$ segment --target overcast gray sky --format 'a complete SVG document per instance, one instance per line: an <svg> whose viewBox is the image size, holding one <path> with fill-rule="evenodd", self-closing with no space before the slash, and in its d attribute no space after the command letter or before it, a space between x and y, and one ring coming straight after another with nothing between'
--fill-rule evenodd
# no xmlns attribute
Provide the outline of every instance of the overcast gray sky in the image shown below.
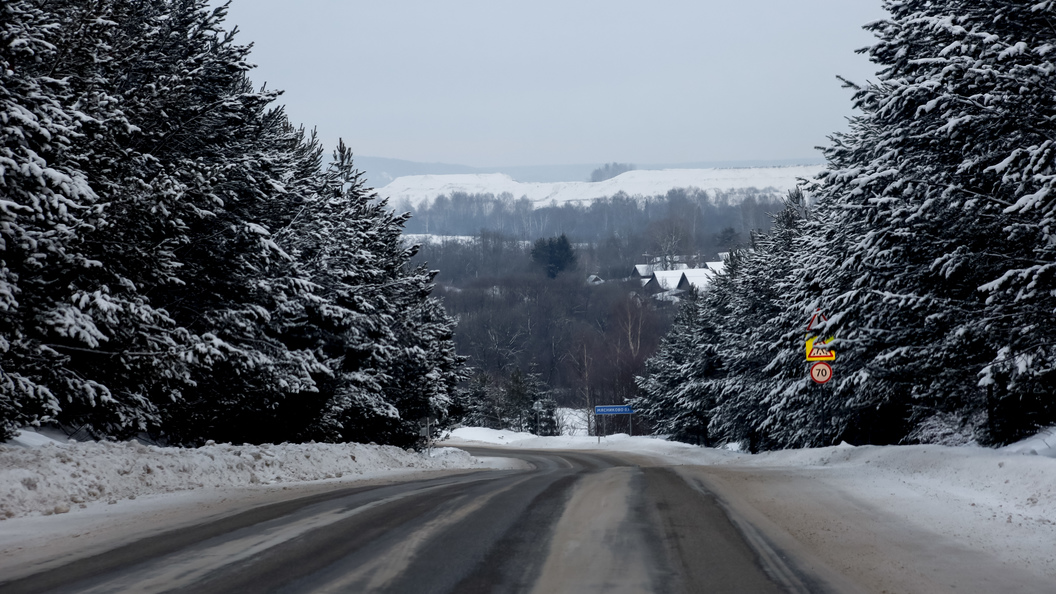
<svg viewBox="0 0 1056 594"><path fill-rule="evenodd" d="M357 155L479 166L542 165L620 161L640 164L770 159L810 158L833 131L846 129L845 118L852 114L850 92L840 87L837 74L859 82L874 78L874 66L853 51L873 41L861 26L884 16L879 0L484 0L389 0L368 2L341 0L232 0L227 26L238 25L242 43L253 41L254 82L285 90L283 100L293 121L317 129L329 148L341 136Z"/></svg>

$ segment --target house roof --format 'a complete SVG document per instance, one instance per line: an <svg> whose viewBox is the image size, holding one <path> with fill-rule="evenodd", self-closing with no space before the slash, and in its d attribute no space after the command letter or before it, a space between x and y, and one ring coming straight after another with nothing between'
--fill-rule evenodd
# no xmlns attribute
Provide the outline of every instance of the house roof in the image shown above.
<svg viewBox="0 0 1056 594"><path fill-rule="evenodd" d="M709 284L716 274L715 270L707 268L699 268L682 271L684 285L685 283L697 289L702 289ZM687 288L680 282L680 288Z"/></svg>
<svg viewBox="0 0 1056 594"><path fill-rule="evenodd" d="M665 271L659 262L655 262L650 264L638 264L634 266L634 272L633 274L643 278L648 277L655 271ZM671 271L684 270L690 268L685 262L674 261L668 267L666 271Z"/></svg>
<svg viewBox="0 0 1056 594"><path fill-rule="evenodd" d="M654 271L653 276L656 280L659 288L663 290L677 289L686 270L674 270L672 271Z"/></svg>

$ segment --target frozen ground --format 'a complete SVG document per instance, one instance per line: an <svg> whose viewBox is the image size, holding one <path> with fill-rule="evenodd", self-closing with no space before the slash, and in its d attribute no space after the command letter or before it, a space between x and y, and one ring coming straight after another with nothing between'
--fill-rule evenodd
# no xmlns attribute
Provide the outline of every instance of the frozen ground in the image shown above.
<svg viewBox="0 0 1056 594"><path fill-rule="evenodd" d="M863 584L876 583L879 592L901 579L905 592L941 591L947 584L933 590L920 584L984 578L974 574L969 559L980 554L1029 573L1056 580L1056 447L1056 428L1000 450L978 447L910 446L842 446L752 454L692 446L648 437L611 436L600 439L586 436L537 437L528 434L477 428L456 429L446 444L488 444L515 448L608 450L636 454L653 460L685 465L687 473L703 475L721 493L752 508L752 512L845 573L862 572L854 578ZM930 557L937 557L928 571L911 572L908 568ZM949 556L964 557L961 563L950 564Z"/></svg>
<svg viewBox="0 0 1056 594"><path fill-rule="evenodd" d="M708 191L755 188L759 189L774 188L782 193L795 187L800 178L812 178L824 169L822 165L812 166L712 169L634 170L601 182L519 182L504 174L460 174L403 176L376 191L394 205L406 200L415 205L425 200L433 200L438 196L461 192L469 194L495 194L509 193L515 199L526 197L537 205L544 206L552 203L583 202L612 196L622 192L630 196L650 196L663 195L674 188L696 188Z"/></svg>

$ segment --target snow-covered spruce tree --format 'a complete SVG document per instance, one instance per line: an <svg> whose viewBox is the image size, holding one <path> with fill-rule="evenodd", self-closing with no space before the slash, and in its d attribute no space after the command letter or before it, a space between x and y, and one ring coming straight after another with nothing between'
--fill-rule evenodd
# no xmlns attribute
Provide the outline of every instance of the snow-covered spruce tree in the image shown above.
<svg viewBox="0 0 1056 594"><path fill-rule="evenodd" d="M477 372L470 379L466 386L456 392L455 406L451 409L456 421L468 426L484 427L494 429L503 429L501 408L499 404L500 398L489 377L485 374Z"/></svg>
<svg viewBox="0 0 1056 594"><path fill-rule="evenodd" d="M533 372L523 372L519 367L515 367L502 387L501 402L504 428L516 431L530 431L530 418L535 416L534 403L546 399L546 389L538 374Z"/></svg>
<svg viewBox="0 0 1056 594"><path fill-rule="evenodd" d="M332 352L345 362L349 336L309 341L297 327L308 310L321 311L336 305L326 283L312 284L313 277L330 278L278 246L300 231L313 231L312 216L330 217L357 238L352 253L359 259L345 268L361 318L353 347L379 355L353 369L369 377L370 391L396 413L384 390L400 391L403 404L440 413L460 365L450 346L450 324L437 303L428 301L428 271L402 272L409 253L398 243L402 220L361 199L354 208L329 212L318 206L335 181L321 174L318 143L290 126L282 110L270 107L279 93L255 89L246 78L248 49L222 28L225 9L208 10L206 0L105 0L89 3L60 0L42 5L30 2L4 2L3 137L3 242L0 313L5 318L0 350L0 426L5 433L20 425L54 418L102 437L121 437L147 431L172 443L198 443L206 439L259 442L352 435L333 418L360 419L363 410L331 406L350 375L334 376ZM396 430L375 431L376 442L409 433L409 420Z"/></svg>
<svg viewBox="0 0 1056 594"><path fill-rule="evenodd" d="M158 412L152 396L168 402L173 390L151 387L180 382L181 372L173 372L178 335L165 312L150 305L141 286L119 273L119 266L129 255L129 244L109 227L121 217L110 212L112 196L100 171L113 172L108 163L133 163L133 155L123 152L114 157L107 152L113 134L127 136L138 131L125 116L116 90L121 86L105 68L115 57L142 57L142 53L114 43L118 23L141 24L137 19L127 19L123 8L136 3L100 2L90 4L63 1L47 3L6 3L14 38L6 47L19 56L4 72L6 89L38 88L8 119L4 137L21 146L12 156L35 154L32 162L13 169L64 188L49 198L50 189L30 199L30 209L42 208L33 226L57 224L44 241L5 243L5 260L18 261L25 246L35 245L34 270L18 270L17 302L4 338L12 346L4 363L13 386L26 377L55 399L57 418L102 436L125 436L157 426ZM101 236L121 246L110 253L98 240ZM49 210L56 209L66 221L53 220ZM9 230L25 229L22 221L15 221ZM35 15L32 24L19 19L29 13ZM41 105L49 105L50 114L35 111ZM62 195L79 197L79 202L63 201ZM46 35L47 45L37 43Z"/></svg>
<svg viewBox="0 0 1056 594"><path fill-rule="evenodd" d="M311 350L329 369L329 378L319 380L324 406L322 420L306 437L332 440L371 441L409 446L418 444L418 421L427 416L445 419L454 389L463 376L462 358L455 354L452 338L453 323L436 300L430 297L432 272L420 267L411 269L406 265L417 248L404 246L401 234L406 215L396 215L363 184L362 174L355 169L350 150L340 142L317 194L310 198L281 241L301 264L314 293L297 321L286 329L287 340Z"/></svg>
<svg viewBox="0 0 1056 594"><path fill-rule="evenodd" d="M208 438L260 441L267 437L251 433L267 425L239 418L243 412L273 411L286 396L312 390L310 354L288 349L266 333L267 323L293 295L307 293L297 282L294 266L269 237L270 230L284 224L298 193L284 186L299 139L280 110L267 108L278 94L253 90L245 76L247 47L237 46L221 26L224 10L208 11L205 1L94 2L56 2L49 5L59 20L62 50L48 72L69 82L66 100L81 114L83 131L69 152L99 197L102 219L79 236L79 245L103 266L70 279L78 302L93 305L99 346L57 341L55 349L68 357L71 371L98 384L109 406L71 393L58 419L101 436L120 436L147 430L176 442L193 442Z"/></svg>
<svg viewBox="0 0 1056 594"><path fill-rule="evenodd" d="M808 212L802 195L798 190L789 193L784 209L775 215L772 233L753 237L753 249L734 253L728 275L718 287L729 294L721 329L725 338L724 359L728 374L717 387L711 429L719 441L740 443L752 451L775 448L823 444L830 440L835 429L830 415L831 399L816 391L807 376L803 353L805 327L816 304L810 297L789 294L789 283L794 279L803 254L797 250L797 245L809 228Z"/></svg>
<svg viewBox="0 0 1056 594"><path fill-rule="evenodd" d="M560 435L560 429L557 417L557 402L552 398L547 396L533 403L533 409L534 415L528 416L528 431L534 435L541 436L556 436Z"/></svg>
<svg viewBox="0 0 1056 594"><path fill-rule="evenodd" d="M681 303L671 329L663 339L657 351L646 363L646 374L635 379L640 394L629 403L641 416L652 423L654 434L671 436L674 440L703 445L711 445L708 428L714 403L714 382L723 375L721 353L725 345L718 335L714 316L722 316L721 301L727 297L725 292L714 286L705 290L705 297L693 295Z"/></svg>
<svg viewBox="0 0 1056 594"><path fill-rule="evenodd" d="M62 98L69 93L67 81L51 75L51 66L61 53L55 42L60 28L55 15L31 1L0 4L0 328L0 440L8 438L17 427L48 420L60 410L60 399L74 398L105 399L106 393L95 384L67 371L68 354L57 351L50 343L63 337L88 349L98 344L101 337L89 312L91 299L74 299L76 293L60 282L62 278L99 265L73 247L78 233L99 222L98 199L84 176L69 159L70 144L80 133L81 118Z"/></svg>
<svg viewBox="0 0 1056 594"><path fill-rule="evenodd" d="M862 112L847 135L837 135L826 153L831 166L816 188L819 212L828 214L847 251L840 266L816 277L819 284L830 290L842 314L833 325L841 344L859 351L854 361L858 408L891 407L909 422L905 440L919 438L911 429L938 414L964 419L987 419L985 439L1003 443L1056 418L1051 396L1053 385L1053 239L1050 234L1052 202L1053 58L1052 2L888 1L890 18L870 26L880 40L869 52L881 69L878 82L859 88L854 101Z"/></svg>
<svg viewBox="0 0 1056 594"><path fill-rule="evenodd" d="M404 315L397 326L396 333L400 348L387 370L389 379L384 385L386 392L395 403L404 420L414 423L427 416L437 419L430 425L435 437L452 423L449 412L459 385L467 376L464 365L466 358L457 354L453 338L455 322L445 311L440 301L429 296L431 289L427 284L437 273L414 268L407 273L419 288L404 295L402 301L407 305L403 309ZM418 429L416 424L405 429Z"/></svg>

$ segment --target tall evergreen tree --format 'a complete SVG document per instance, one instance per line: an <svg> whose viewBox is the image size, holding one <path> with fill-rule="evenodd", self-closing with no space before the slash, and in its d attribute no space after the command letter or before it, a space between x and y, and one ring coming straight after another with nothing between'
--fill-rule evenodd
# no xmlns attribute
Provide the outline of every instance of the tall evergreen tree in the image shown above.
<svg viewBox="0 0 1056 594"><path fill-rule="evenodd" d="M436 300L429 297L433 272L407 266L416 248L405 246L400 232L407 215L397 215L364 186L362 173L355 169L350 150L342 143L338 145L319 192L304 204L305 214L293 222L284 240L307 274L305 281L314 288L312 296L287 332L293 344L303 345L328 367L328 379L321 380L324 414L312 434L317 439L338 439L415 445L418 438L418 421L424 417L446 418L451 396L462 375L462 358L455 355L452 338L453 324Z"/></svg>
<svg viewBox="0 0 1056 594"><path fill-rule="evenodd" d="M1051 227L1053 211L1052 91L1054 84L1052 2L898 0L884 3L891 17L868 26L879 40L868 52L880 69L877 82L855 87L855 106L861 110L848 133L835 135L826 153L830 167L810 187L815 200L809 216L798 217L788 208L770 236L758 239L756 252L731 271L728 314L719 331L743 339L743 347L726 361L727 376L712 416L712 429L725 439L747 440L753 448L825 445L842 439L857 443L892 443L934 440L935 419L960 419L959 433L1002 444L1056 420L1056 404L1053 400L1054 255ZM836 336L836 378L821 388L807 382L801 356L803 324L819 306L830 316L819 332Z"/></svg>
<svg viewBox="0 0 1056 594"><path fill-rule="evenodd" d="M640 416L651 423L655 434L668 434L673 439L701 445L710 445L709 432L712 411L715 405L716 380L723 376L722 356L730 345L718 334L714 316L722 313L716 302L727 296L713 286L699 299L710 300L709 305L704 305L695 298L684 300L681 304L670 331L662 340L656 354L646 362L645 375L635 378L640 395L628 402Z"/></svg>
<svg viewBox="0 0 1056 594"><path fill-rule="evenodd" d="M880 39L869 54L882 69L879 82L859 89L854 100L863 113L847 135L839 135L827 153L833 169L818 185L819 207L835 212L834 228L843 227L849 252L839 271L854 270L855 281L825 279L827 286L840 287L848 315L841 320L848 341L863 345L874 385L890 385L873 397L873 405L900 393L911 425L934 413L955 412L963 418L990 418L984 438L1003 443L1054 419L1053 403L1037 398L1052 382L1053 297L1050 290L1053 255L1045 224L1052 157L1050 149L1052 69L1052 3L972 2L950 0L943 2L887 2L891 18L869 26Z"/></svg>
<svg viewBox="0 0 1056 594"><path fill-rule="evenodd" d="M531 257L533 262L544 270L549 278L556 278L558 274L575 266L577 259L573 248L566 235L562 234L558 237L553 237L545 239L540 238L535 243L531 251Z"/></svg>
<svg viewBox="0 0 1056 594"><path fill-rule="evenodd" d="M0 440L8 438L19 426L47 421L60 411L62 402L81 397L102 404L110 396L99 384L76 376L66 368L70 355L55 349L53 343L63 340L91 349L106 339L97 329L91 310L97 304L107 310L106 297L71 291L62 279L100 265L74 246L78 234L100 222L99 200L83 173L71 161L71 144L82 134L81 117L64 99L70 92L68 81L52 75L52 66L62 53L58 46L62 26L55 14L31 2L5 2L0 8L0 216L0 372Z"/></svg>
<svg viewBox="0 0 1056 594"><path fill-rule="evenodd" d="M329 173L321 171L321 151L315 138L290 125L282 109L271 106L279 93L253 87L246 75L248 49L221 27L226 8L209 9L207 0L107 0L89 3L61 0L44 4L18 0L3 3L0 182L0 318L0 438L21 425L55 419L102 437L124 437L146 431L173 443L199 443L206 439L263 442L313 438L406 441L412 418L423 410L442 417L462 366L450 344L451 322L429 294L432 272L405 267L411 254L399 236L406 217L394 215L361 186L344 146ZM371 416L399 419L396 429L378 429Z"/></svg>

